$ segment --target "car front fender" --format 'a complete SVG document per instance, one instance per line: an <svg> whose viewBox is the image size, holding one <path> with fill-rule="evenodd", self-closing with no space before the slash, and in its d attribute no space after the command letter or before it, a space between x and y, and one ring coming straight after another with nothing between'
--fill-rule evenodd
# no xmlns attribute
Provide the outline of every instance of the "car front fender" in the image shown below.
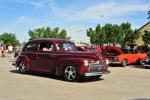
<svg viewBox="0 0 150 100"><path fill-rule="evenodd" d="M68 65L74 65L79 73L81 72L80 69L83 65L83 62L84 58L63 58L65 59L61 59L57 61L56 68L56 75L62 75L63 73L64 67L66 67Z"/></svg>

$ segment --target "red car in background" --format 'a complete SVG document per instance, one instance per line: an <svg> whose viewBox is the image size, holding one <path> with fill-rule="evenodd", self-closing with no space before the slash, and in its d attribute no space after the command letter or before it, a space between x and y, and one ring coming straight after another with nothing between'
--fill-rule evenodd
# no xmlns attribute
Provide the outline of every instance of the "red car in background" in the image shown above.
<svg viewBox="0 0 150 100"><path fill-rule="evenodd" d="M108 59L110 64L120 64L125 67L126 66L129 64L139 63L142 64L147 58L147 54L145 53L141 53L135 50L131 49L122 49L118 47L110 46L103 46L102 48L101 46L103 53L102 51L102 56Z"/></svg>

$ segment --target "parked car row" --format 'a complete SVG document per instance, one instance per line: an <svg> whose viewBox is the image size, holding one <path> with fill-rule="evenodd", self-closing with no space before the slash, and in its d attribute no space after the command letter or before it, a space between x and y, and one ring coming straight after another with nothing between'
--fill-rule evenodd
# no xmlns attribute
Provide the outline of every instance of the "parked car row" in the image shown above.
<svg viewBox="0 0 150 100"><path fill-rule="evenodd" d="M72 42L65 40L61 39L57 39L49 38L47 39L36 39L28 42L23 46L22 50L17 58L16 57L15 65L18 69L20 73L35 72L40 72L59 76L63 76L66 81L77 81L83 77L88 77L97 78L101 77L103 73L109 73L108 65L111 64L120 64L125 67L129 64L137 63L141 64L145 63L145 67L146 66L147 62L150 62L150 60L147 61L147 54L145 53L141 53L134 50L124 49L118 48L120 47L106 46L101 47L85 46L77 46Z"/></svg>
<svg viewBox="0 0 150 100"><path fill-rule="evenodd" d="M103 57L104 59L108 60L109 64L118 64L123 66L124 67L128 65L129 64L133 64L137 63L138 64L142 64L146 61L147 57L147 54L142 52L143 53L136 51L138 50L130 49L122 49L118 47L112 46L101 46L95 47L89 46L85 47L85 46L81 48L84 48L84 50L93 52L97 52L97 53L99 57Z"/></svg>
<svg viewBox="0 0 150 100"><path fill-rule="evenodd" d="M118 47L108 46L102 48L105 52L104 51L102 55L104 55L102 56L109 59L110 64L119 64L123 66L124 67L128 65L129 64L135 64L135 63L139 64L143 64L143 62L145 62L147 58L147 54L145 53L141 53L133 49L122 49Z"/></svg>

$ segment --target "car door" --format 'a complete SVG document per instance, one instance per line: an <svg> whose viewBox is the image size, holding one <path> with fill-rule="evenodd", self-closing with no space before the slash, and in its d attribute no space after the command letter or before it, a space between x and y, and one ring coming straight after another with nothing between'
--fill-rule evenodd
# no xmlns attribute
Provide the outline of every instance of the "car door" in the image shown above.
<svg viewBox="0 0 150 100"><path fill-rule="evenodd" d="M38 52L38 42L36 41L33 42L29 42L25 48L25 51L28 56L30 60L31 71L32 70L38 70L37 67L38 69L37 56L36 56Z"/></svg>
<svg viewBox="0 0 150 100"><path fill-rule="evenodd" d="M129 52L130 52L129 57L130 61L128 62L132 63L135 63L136 62L136 58L137 58L134 50L130 49Z"/></svg>
<svg viewBox="0 0 150 100"><path fill-rule="evenodd" d="M36 55L38 67L37 65L38 68L36 68L40 71L49 73L53 72L53 71L55 67L56 58L54 57L56 57L54 53L55 53L55 51L54 44L52 42L46 41L44 42L40 42L39 45L38 53ZM50 46L52 46L54 47L50 50L48 50ZM44 48L48 49L46 50L46 52Z"/></svg>

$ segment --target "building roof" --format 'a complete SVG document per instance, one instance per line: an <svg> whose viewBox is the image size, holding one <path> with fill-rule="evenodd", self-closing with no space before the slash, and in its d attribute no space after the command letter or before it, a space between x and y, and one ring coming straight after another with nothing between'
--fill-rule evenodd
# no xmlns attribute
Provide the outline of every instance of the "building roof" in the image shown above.
<svg viewBox="0 0 150 100"><path fill-rule="evenodd" d="M148 22L138 29L139 30L140 30L149 24L150 24L150 21Z"/></svg>

